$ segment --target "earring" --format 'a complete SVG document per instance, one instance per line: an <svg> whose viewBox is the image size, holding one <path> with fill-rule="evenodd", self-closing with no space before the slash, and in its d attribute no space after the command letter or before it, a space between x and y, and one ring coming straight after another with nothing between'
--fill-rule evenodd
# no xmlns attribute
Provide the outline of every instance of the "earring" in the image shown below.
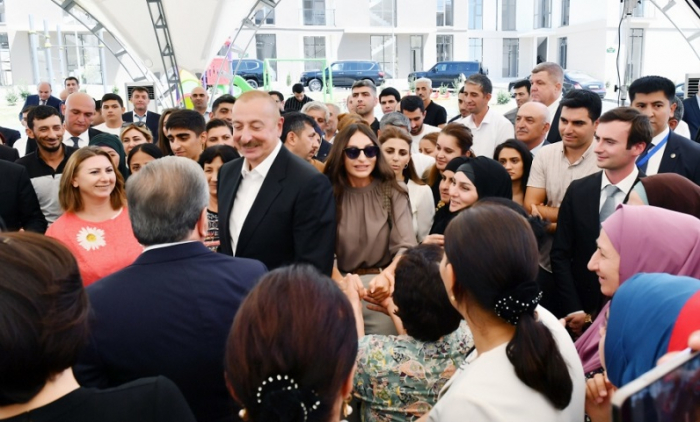
<svg viewBox="0 0 700 422"><path fill-rule="evenodd" d="M238 413L240 419L245 420L246 420L247 412L245 408L242 408Z"/></svg>
<svg viewBox="0 0 700 422"><path fill-rule="evenodd" d="M449 297L451 301L454 301L452 302L456 301L456 299L454 295L450 295L450 297Z"/></svg>
<svg viewBox="0 0 700 422"><path fill-rule="evenodd" d="M352 414L353 410L352 406L349 404L351 400L351 397L350 397L345 400L344 399L343 408L343 418L347 418L348 416Z"/></svg>
<svg viewBox="0 0 700 422"><path fill-rule="evenodd" d="M408 164L406 164L404 168L405 169L409 168L408 167Z"/></svg>

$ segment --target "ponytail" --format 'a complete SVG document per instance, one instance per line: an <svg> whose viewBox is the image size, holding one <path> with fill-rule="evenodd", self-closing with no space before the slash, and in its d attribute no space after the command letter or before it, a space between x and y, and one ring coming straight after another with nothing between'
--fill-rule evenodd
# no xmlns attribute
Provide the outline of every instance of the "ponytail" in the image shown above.
<svg viewBox="0 0 700 422"><path fill-rule="evenodd" d="M517 323L514 336L508 344L506 350L508 358L513 365L517 376L524 384L544 395L556 409L562 410L570 404L573 388L573 383L569 374L568 368L549 329L542 323L536 320L534 313L526 312L521 315Z"/></svg>

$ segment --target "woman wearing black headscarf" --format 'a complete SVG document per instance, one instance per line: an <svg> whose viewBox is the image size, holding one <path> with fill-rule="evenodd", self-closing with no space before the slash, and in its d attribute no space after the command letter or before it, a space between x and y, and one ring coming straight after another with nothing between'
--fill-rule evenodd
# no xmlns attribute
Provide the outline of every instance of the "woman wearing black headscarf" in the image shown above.
<svg viewBox="0 0 700 422"><path fill-rule="evenodd" d="M123 144L119 138L115 135L104 133L102 133L90 139L89 144L91 146L96 146L105 151L109 154L114 166L119 172L125 180L128 178L129 174L126 157Z"/></svg>
<svg viewBox="0 0 700 422"><path fill-rule="evenodd" d="M453 175L458 168L467 161L468 157L460 156L450 160L442 172L438 187L440 199L437 205L432 227L428 236L424 239L422 243L431 243L443 246L443 233L449 223L456 213L452 213L449 206L450 198L449 193L449 189Z"/></svg>

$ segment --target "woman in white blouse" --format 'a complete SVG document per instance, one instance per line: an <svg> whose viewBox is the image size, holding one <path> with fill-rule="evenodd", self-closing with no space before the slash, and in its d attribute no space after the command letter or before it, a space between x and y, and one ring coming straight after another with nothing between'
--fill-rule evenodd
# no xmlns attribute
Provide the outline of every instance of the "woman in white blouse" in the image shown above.
<svg viewBox="0 0 700 422"><path fill-rule="evenodd" d="M412 214L414 231L419 243L428 235L433 222L435 211L431 188L423 182L416 172L411 155L411 146L412 138L404 131L395 127L387 126L382 132L378 140L383 154L395 174L398 181L403 181L407 184Z"/></svg>
<svg viewBox="0 0 700 422"><path fill-rule="evenodd" d="M582 421L584 417L585 383L583 368L572 341L565 329L550 312L538 305L541 295L536 279L539 255L536 240L529 223L514 211L498 204L477 204L459 213L452 221L445 232L445 252L440 269L450 302L466 320L473 334L475 348L460 369L443 388L438 401L429 414L428 420L434 422L470 421L491 422L559 422Z"/></svg>

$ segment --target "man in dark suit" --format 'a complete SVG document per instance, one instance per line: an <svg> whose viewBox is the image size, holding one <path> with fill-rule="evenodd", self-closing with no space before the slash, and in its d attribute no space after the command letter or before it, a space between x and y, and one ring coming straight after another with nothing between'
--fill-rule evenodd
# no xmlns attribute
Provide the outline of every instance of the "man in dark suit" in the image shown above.
<svg viewBox="0 0 700 422"><path fill-rule="evenodd" d="M600 117L596 132L594 149L598 165L602 171L572 182L566 192L559 211L557 227L551 254L551 261L557 289L557 297L568 325L575 334L581 334L586 322L591 322L603 306L605 298L601 292L597 275L587 269L588 262L596 249L596 239L599 235L600 224L613 213L617 206L625 201L630 191L642 173L637 169L636 160L646 149L651 139L652 130L648 118L633 108L621 107L606 112Z"/></svg>
<svg viewBox="0 0 700 422"><path fill-rule="evenodd" d="M73 371L82 386L104 388L113 387L139 378L162 375L173 381L183 393L198 421L231 421L235 406L226 388L223 365L226 339L235 314L246 296L266 270L263 264L255 260L229 257L208 250L201 241L208 235L208 186L202 170L194 161L178 157L166 157L150 164L130 178L127 189L128 207L134 235L146 248L133 264L91 285L87 290L92 310L91 334L88 346Z"/></svg>
<svg viewBox="0 0 700 422"><path fill-rule="evenodd" d="M227 163L221 168L218 180L219 210L219 224L221 241L220 252L230 255L258 259L271 269L297 262L310 263L328 276L332 272L336 230L335 205L332 188L328 178L282 146L280 139L283 122L275 103L266 92L250 91L241 95L234 105L234 141L242 158Z"/></svg>
<svg viewBox="0 0 700 422"><path fill-rule="evenodd" d="M65 111L65 123L64 121L65 130L63 138L63 143L74 148L80 148L89 145L89 140L103 132L91 127L91 123L96 111L94 99L85 93L79 92L75 92L67 97L64 107Z"/></svg>
<svg viewBox="0 0 700 422"><path fill-rule="evenodd" d="M684 112L682 119L684 121L688 124L690 131L690 135L692 140L697 140L697 137L700 126L700 97L696 95L694 96L683 100Z"/></svg>
<svg viewBox="0 0 700 422"><path fill-rule="evenodd" d="M631 105L649 118L653 131L653 138L647 151L641 156L638 164L641 170L647 175L653 175L659 173L677 173L700 185L700 145L671 131L668 125L669 119L675 109L675 104L671 104L671 100L675 94L675 87L672 81L666 78L658 76L645 76L634 81L628 89Z"/></svg>
<svg viewBox="0 0 700 422"><path fill-rule="evenodd" d="M10 128L0 127L0 134L4 138L5 144L10 147L13 147L14 143L22 137L19 131Z"/></svg>
<svg viewBox="0 0 700 422"><path fill-rule="evenodd" d="M542 147L549 144L546 137L550 127L549 120L549 112L546 106L541 103L535 102L526 102L517 109L517 115L515 121L515 138L525 144L534 156Z"/></svg>
<svg viewBox="0 0 700 422"><path fill-rule="evenodd" d="M28 106L44 105L53 107L61 113L61 107L62 103L60 99L52 96L52 89L51 85L47 82L41 82L37 87L38 95L29 95L26 100L22 108L23 109ZM18 117L21 121L21 112Z"/></svg>
<svg viewBox="0 0 700 422"><path fill-rule="evenodd" d="M564 77L563 69L557 63L549 62L541 62L531 71L531 77L530 100L544 104L549 109L550 119L550 128L546 138L549 143L553 143L561 141L561 137L559 129L559 121L561 113L561 108L560 104Z"/></svg>
<svg viewBox="0 0 700 422"><path fill-rule="evenodd" d="M9 162L13 162L20 158L19 156L19 152L15 149L5 145L0 145L0 160L9 161Z"/></svg>
<svg viewBox="0 0 700 422"><path fill-rule="evenodd" d="M0 195L0 215L8 230L15 231L22 229L44 234L47 227L47 222L41 210L37 196L25 167L21 165L0 160Z"/></svg>
<svg viewBox="0 0 700 422"><path fill-rule="evenodd" d="M158 145L159 129L159 122L161 115L157 113L148 111L148 106L150 102L149 92L146 88L142 87L133 88L130 100L134 109L132 112L127 112L122 115L122 119L126 123L138 122L145 123L153 136L153 143Z"/></svg>

